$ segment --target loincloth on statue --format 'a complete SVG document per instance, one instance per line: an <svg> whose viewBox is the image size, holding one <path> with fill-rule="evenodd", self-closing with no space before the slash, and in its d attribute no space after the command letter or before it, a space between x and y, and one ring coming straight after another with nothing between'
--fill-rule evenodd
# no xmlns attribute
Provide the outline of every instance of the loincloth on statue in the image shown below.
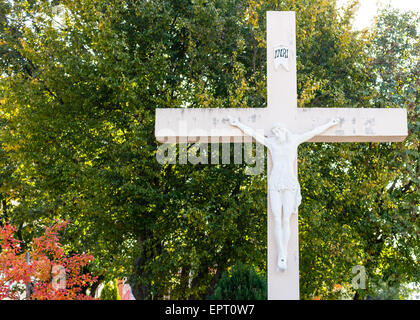
<svg viewBox="0 0 420 320"><path fill-rule="evenodd" d="M274 192L281 192L288 191L294 194L293 209L291 213L296 214L298 213L298 208L301 203L302 198L301 195L300 186L298 182L293 180L285 181L277 181L276 183L272 182L269 179L268 186L268 191L269 193Z"/></svg>

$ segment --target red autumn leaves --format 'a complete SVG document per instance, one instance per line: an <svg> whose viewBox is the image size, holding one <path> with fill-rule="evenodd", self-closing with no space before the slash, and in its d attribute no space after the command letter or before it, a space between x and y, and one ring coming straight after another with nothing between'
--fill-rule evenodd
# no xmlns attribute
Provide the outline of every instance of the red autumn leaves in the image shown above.
<svg viewBox="0 0 420 320"><path fill-rule="evenodd" d="M84 287L88 286L97 280L97 279L88 273L84 273L83 268L93 261L93 256L86 254L77 254L67 257L59 241L59 237L58 232L66 226L68 222L65 221L46 228L45 234L33 240L30 246L30 264L27 264L25 254L21 248L21 241L16 240L13 233L17 230L12 226L7 224L0 229L0 300L5 298L14 299L21 299L25 296L26 284L30 283L31 289L29 299L40 300L84 300L93 298L82 293ZM57 286L57 278L60 277L61 285ZM61 269L62 275L57 274Z"/></svg>

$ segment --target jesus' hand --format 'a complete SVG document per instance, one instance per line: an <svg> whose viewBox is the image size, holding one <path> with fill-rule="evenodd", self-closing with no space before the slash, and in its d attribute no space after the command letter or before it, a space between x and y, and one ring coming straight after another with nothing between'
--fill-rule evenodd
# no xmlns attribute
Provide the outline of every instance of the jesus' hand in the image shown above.
<svg viewBox="0 0 420 320"><path fill-rule="evenodd" d="M229 123L233 126L238 126L239 122L240 121L236 118L234 118L230 116L228 116Z"/></svg>
<svg viewBox="0 0 420 320"><path fill-rule="evenodd" d="M330 120L329 124L330 126L334 126L340 123L340 119L338 118L332 118L334 119Z"/></svg>

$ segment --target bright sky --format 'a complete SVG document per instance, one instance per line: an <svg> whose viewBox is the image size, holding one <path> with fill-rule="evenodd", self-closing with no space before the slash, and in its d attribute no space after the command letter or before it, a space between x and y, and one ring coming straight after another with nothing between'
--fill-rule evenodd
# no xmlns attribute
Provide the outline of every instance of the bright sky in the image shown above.
<svg viewBox="0 0 420 320"><path fill-rule="evenodd" d="M420 13L420 0L359 0L360 4L359 10L357 11L356 16L354 23L354 27L356 30L360 30L369 26L373 23L373 18L378 8L384 7L385 5L389 4L393 7L405 11L409 10L416 11ZM347 0L337 0L337 3L340 5L349 1Z"/></svg>

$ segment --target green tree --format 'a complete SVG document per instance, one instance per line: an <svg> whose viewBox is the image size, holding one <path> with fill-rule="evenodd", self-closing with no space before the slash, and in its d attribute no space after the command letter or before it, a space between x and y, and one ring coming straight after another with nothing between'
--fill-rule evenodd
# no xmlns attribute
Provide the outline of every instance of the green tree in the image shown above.
<svg viewBox="0 0 420 320"><path fill-rule="evenodd" d="M163 1L62 2L61 18L48 0L3 2L4 63L2 85L2 117L6 124L2 139L9 149L17 150L11 161L21 169L14 176L25 185L25 192L18 196L12 220L14 224L26 224L22 237L31 238L39 226L58 216L73 217L66 235L69 245L79 250L90 248L97 258L97 273L105 272L109 276L131 275L134 292L138 298L159 298L171 291L173 297L206 296L226 267L238 260L253 261L264 267L265 227L264 213L256 208L264 208L265 200L257 194L265 185L245 175L243 167L225 166L160 166L155 159L154 111L156 107L211 104L215 106L228 106L234 97L228 94L242 84L243 66L231 58L240 46L240 33L247 31L239 24L245 5L233 2L198 3ZM208 272L209 266L218 269L216 277ZM256 191L248 192L246 186L257 185ZM185 285L192 273L192 289ZM221 39L219 32L227 35Z"/></svg>
<svg viewBox="0 0 420 320"><path fill-rule="evenodd" d="M352 292L355 298L384 296L384 285L394 292L394 298L404 298L404 284L420 281L417 260L419 256L418 222L418 185L419 165L418 95L419 84L418 18L412 13L402 14L389 9L379 13L376 25L365 37L369 62L364 68L374 77L359 91L362 97L365 90L372 89L366 106L387 108L392 107L405 107L408 113L409 137L402 143L374 143L337 145L319 144L300 148L301 161L300 172L305 197L300 211L301 265L303 296L309 298L314 295L326 298L336 298ZM367 273L367 287L356 291L351 287L352 267L358 265L364 266ZM343 286L344 290L335 290L337 284Z"/></svg>

